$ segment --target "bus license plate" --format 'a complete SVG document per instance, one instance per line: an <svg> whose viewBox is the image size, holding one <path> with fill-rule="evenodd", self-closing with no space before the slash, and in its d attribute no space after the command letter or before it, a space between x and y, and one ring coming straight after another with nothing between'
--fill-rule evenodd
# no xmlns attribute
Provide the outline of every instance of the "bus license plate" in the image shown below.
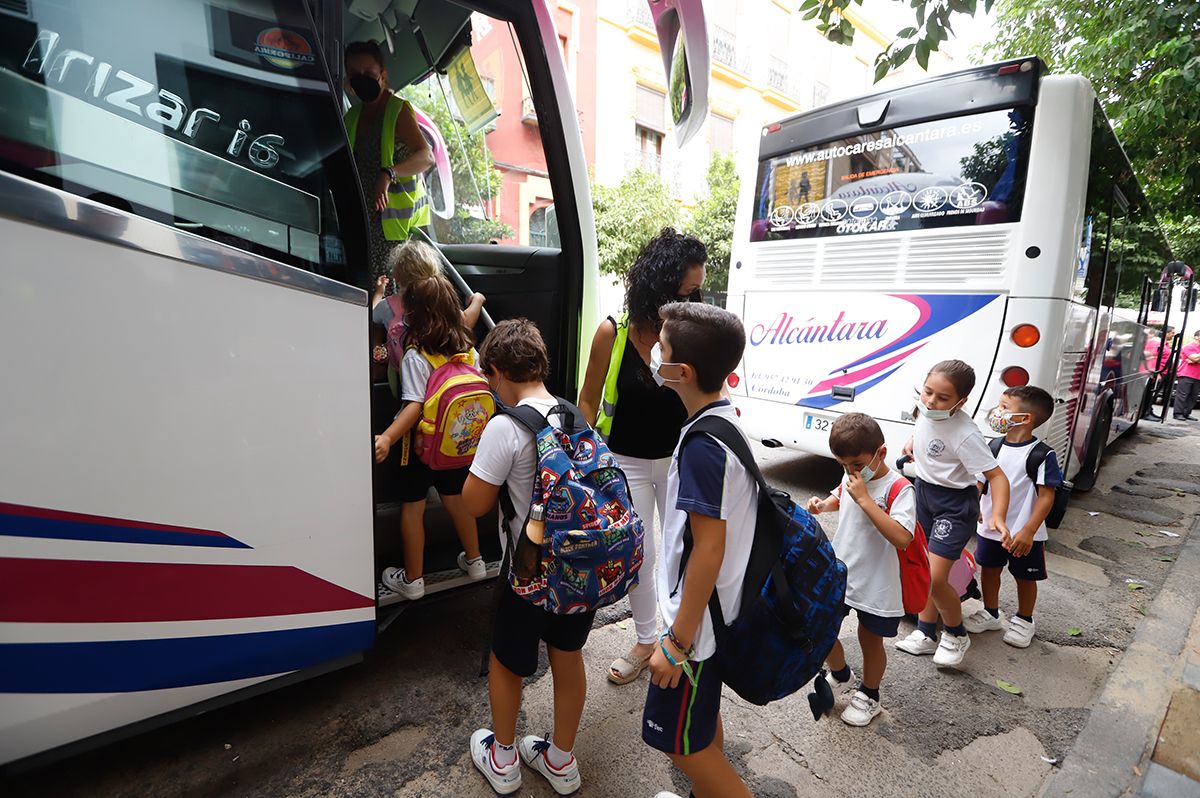
<svg viewBox="0 0 1200 798"><path fill-rule="evenodd" d="M832 423L832 419L805 413L804 429L827 434L829 433Z"/></svg>

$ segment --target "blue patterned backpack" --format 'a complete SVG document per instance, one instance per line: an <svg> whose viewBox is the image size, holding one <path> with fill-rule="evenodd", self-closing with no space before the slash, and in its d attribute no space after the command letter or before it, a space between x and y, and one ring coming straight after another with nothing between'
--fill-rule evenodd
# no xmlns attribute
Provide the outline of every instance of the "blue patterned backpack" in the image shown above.
<svg viewBox="0 0 1200 798"><path fill-rule="evenodd" d="M634 511L626 477L598 433L591 429L577 407L562 400L544 416L529 405L497 408L534 433L538 459L530 507L542 507L544 532L539 546L526 535L532 521L528 518L515 542L510 527L517 513L506 487L501 492L501 505L509 541L502 570L515 594L556 615L584 613L615 603L638 584L638 573L644 557L642 523ZM563 429L555 428L547 419L558 414L564 421Z"/></svg>
<svg viewBox="0 0 1200 798"><path fill-rule="evenodd" d="M718 669L724 683L749 702L760 706L792 694L811 681L821 669L841 627L846 587L846 570L816 519L785 493L771 488L764 478L741 431L727 419L705 415L688 429L685 438L707 433L727 447L758 482L759 496L754 539L746 570L739 614L732 624L726 625L716 590L708 603L715 636ZM684 550L679 572L681 580L693 544L689 527L684 531Z"/></svg>

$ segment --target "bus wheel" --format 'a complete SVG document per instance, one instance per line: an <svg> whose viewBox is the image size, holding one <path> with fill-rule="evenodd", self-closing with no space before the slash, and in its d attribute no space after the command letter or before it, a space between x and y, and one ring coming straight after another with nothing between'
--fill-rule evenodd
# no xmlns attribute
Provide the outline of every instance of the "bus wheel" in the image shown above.
<svg viewBox="0 0 1200 798"><path fill-rule="evenodd" d="M1113 415L1113 404L1111 400L1105 402L1091 436L1089 440L1087 454L1080 471L1074 479L1074 491L1085 492L1091 490L1094 485L1099 473L1112 423Z"/></svg>

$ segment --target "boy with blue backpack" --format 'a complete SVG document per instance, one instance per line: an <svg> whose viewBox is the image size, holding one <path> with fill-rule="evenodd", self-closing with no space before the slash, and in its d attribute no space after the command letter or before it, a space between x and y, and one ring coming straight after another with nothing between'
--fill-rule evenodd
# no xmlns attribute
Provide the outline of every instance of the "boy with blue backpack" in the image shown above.
<svg viewBox="0 0 1200 798"><path fill-rule="evenodd" d="M625 478L599 436L590 429L577 408L552 395L543 384L549 370L547 350L536 325L524 318L500 322L480 346L480 367L499 401L499 410L484 430L463 490L464 505L478 518L500 502L503 510L501 537L506 552L498 598L489 670L489 692L493 729L478 729L470 739L471 760L496 792L505 796L521 790L521 761L545 777L558 795L569 795L581 787L580 769L572 752L586 697L586 678L581 650L591 630L596 609L618 601L635 584L643 553L643 530L633 510ZM554 687L554 727L549 739L529 735L517 741L516 730L524 679L535 673L542 641L546 643Z"/></svg>

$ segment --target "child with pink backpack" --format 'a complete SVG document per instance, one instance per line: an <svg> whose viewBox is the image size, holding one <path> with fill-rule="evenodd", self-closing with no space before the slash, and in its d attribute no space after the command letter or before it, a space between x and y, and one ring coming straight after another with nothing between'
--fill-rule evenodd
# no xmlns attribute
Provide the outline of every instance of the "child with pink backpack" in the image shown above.
<svg viewBox="0 0 1200 798"><path fill-rule="evenodd" d="M372 321L386 330L386 343L374 346L373 359L377 364L386 360L388 381L394 397L400 398L399 378L402 361L405 353L408 333L403 298L406 287L419 281L442 274L439 256L433 247L422 242L410 240L397 246L389 256L391 277L382 276L377 280L372 300ZM480 317L486 297L476 292L470 298L467 306L462 312L467 329L474 329ZM389 280L394 284L394 291L390 296L386 294Z"/></svg>
<svg viewBox="0 0 1200 798"><path fill-rule="evenodd" d="M405 349L399 368L401 409L388 429L375 437L375 460L382 463L396 447L402 460L401 525L404 553L404 568L387 567L382 574L382 587L412 601L423 597L424 514L429 487L435 488L452 520L463 549L458 558L459 567L474 580L486 577L486 567L481 555L475 518L465 510L460 494L484 427L496 408L486 381L477 368L471 330L467 325L455 289L445 277L439 274L407 284L402 298L406 324Z"/></svg>

